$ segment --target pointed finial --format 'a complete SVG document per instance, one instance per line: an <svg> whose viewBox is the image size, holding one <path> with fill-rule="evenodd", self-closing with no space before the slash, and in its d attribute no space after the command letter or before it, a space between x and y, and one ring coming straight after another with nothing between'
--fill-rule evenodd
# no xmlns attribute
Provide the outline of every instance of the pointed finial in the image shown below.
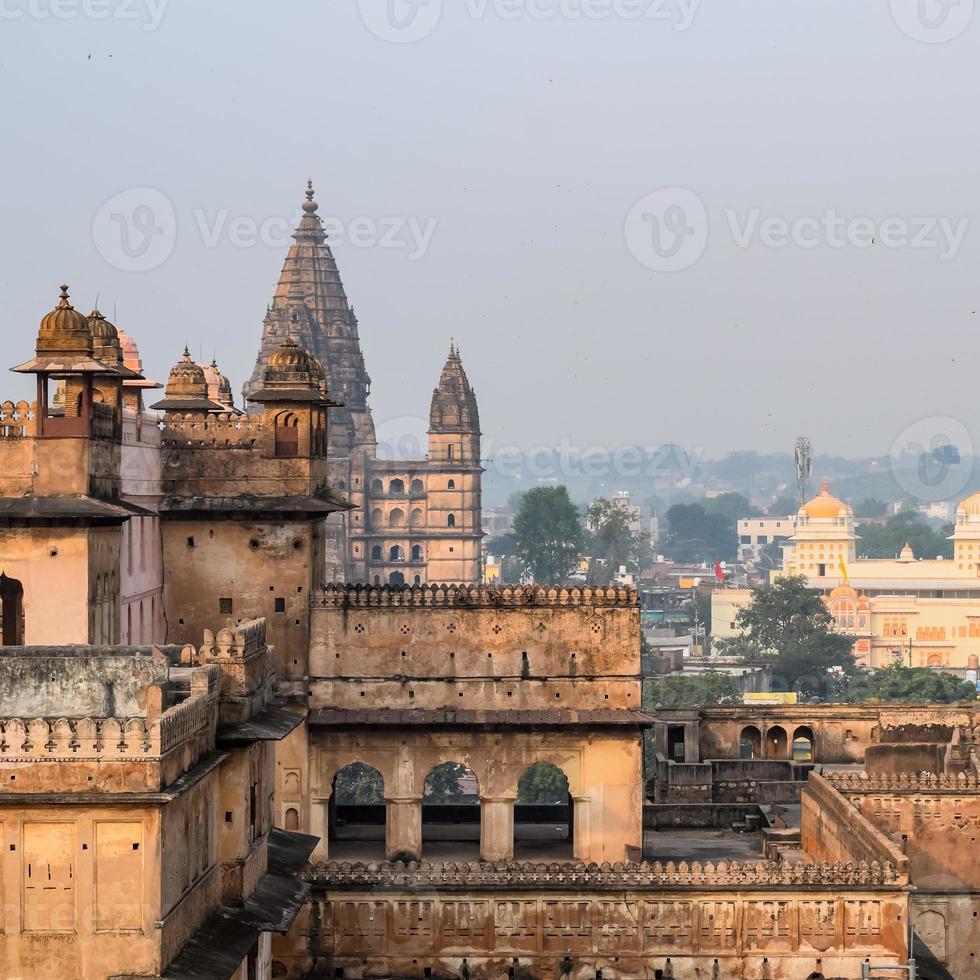
<svg viewBox="0 0 980 980"><path fill-rule="evenodd" d="M826 476L822 478L820 493L821 496L829 496L830 493L829 488L829 480Z"/></svg>
<svg viewBox="0 0 980 980"><path fill-rule="evenodd" d="M66 308L70 308L69 298L68 285L64 284L60 286L60 294L59 307Z"/></svg>

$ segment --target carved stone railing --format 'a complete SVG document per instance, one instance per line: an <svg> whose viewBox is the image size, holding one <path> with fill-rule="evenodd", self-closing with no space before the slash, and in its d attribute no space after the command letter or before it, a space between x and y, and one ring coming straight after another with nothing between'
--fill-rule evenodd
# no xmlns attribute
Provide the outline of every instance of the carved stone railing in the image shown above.
<svg viewBox="0 0 980 980"><path fill-rule="evenodd" d="M319 593L311 594L311 605L316 608L425 607L566 607L582 606L633 607L637 605L637 591L632 588L610 587L496 587L444 585L396 586L383 585L377 586L332 583L324 586Z"/></svg>
<svg viewBox="0 0 980 980"><path fill-rule="evenodd" d="M162 426L162 441L166 444L217 446L236 446L247 448L254 444L264 431L264 420L262 416L199 412L184 414L168 412Z"/></svg>
<svg viewBox="0 0 980 980"><path fill-rule="evenodd" d="M721 861L717 863L680 862L579 864L504 862L422 862L369 863L327 862L308 867L303 876L315 886L352 889L400 888L443 888L450 887L504 889L519 887L571 889L726 888L826 886L863 888L904 885L907 881L891 863L866 862L841 864L770 861L750 862Z"/></svg>
<svg viewBox="0 0 980 980"><path fill-rule="evenodd" d="M51 719L39 718L30 719L6 718L0 721L0 761L58 759L82 760L88 758L140 759L160 756L160 733L154 725L143 718L118 719L114 718Z"/></svg>
<svg viewBox="0 0 980 980"><path fill-rule="evenodd" d="M36 405L22 400L15 403L8 399L0 404L0 439L16 439L34 436L36 432L35 424L36 412Z"/></svg>
<svg viewBox="0 0 980 980"><path fill-rule="evenodd" d="M927 792L980 793L980 778L975 774L960 773L956 774L901 774L869 773L863 772L847 772L825 773L824 778L837 790L842 793L903 792L914 793Z"/></svg>
<svg viewBox="0 0 980 980"><path fill-rule="evenodd" d="M191 697L165 711L154 723L159 732L159 750L161 756L186 742L199 739L204 750L211 740L216 720L216 705L220 688L221 672L215 665L209 665L196 670L192 678Z"/></svg>
<svg viewBox="0 0 980 980"><path fill-rule="evenodd" d="M205 659L246 659L261 654L266 648L266 619L257 619L233 628L226 628L219 630L216 635L209 630L204 630L204 640L200 652Z"/></svg>

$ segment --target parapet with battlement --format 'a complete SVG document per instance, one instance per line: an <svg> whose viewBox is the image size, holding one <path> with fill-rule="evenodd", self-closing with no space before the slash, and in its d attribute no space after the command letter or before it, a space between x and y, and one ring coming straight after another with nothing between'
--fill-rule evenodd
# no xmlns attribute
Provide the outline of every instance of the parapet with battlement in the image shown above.
<svg viewBox="0 0 980 980"><path fill-rule="evenodd" d="M357 608L390 607L421 608L432 607L470 609L536 608L582 606L589 607L636 607L638 602L636 589L624 587L594 587L505 586L501 587L435 584L414 586L367 585L330 583L310 598L313 608Z"/></svg>

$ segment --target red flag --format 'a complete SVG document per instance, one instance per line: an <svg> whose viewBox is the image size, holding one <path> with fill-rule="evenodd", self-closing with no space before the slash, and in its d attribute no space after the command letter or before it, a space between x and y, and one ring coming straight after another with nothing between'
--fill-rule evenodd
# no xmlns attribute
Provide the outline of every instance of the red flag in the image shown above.
<svg viewBox="0 0 980 980"><path fill-rule="evenodd" d="M716 562L715 569L715 576L718 581L723 583L725 579L725 574L720 562Z"/></svg>

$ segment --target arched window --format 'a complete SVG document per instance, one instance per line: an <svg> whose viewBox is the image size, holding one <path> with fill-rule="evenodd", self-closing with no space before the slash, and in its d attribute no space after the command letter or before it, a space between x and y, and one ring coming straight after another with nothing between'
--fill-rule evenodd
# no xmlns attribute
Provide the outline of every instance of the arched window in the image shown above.
<svg viewBox="0 0 980 980"><path fill-rule="evenodd" d="M424 518L422 508L413 508L410 515L410 526L417 527L422 526Z"/></svg>
<svg viewBox="0 0 980 980"><path fill-rule="evenodd" d="M372 527L379 528L383 526L383 514L380 508L376 508L372 510L371 517L371 521Z"/></svg>
<svg viewBox="0 0 980 980"><path fill-rule="evenodd" d="M405 523L405 514L403 510L399 508L395 508L389 513L388 520L389 527L402 527Z"/></svg>
<svg viewBox="0 0 980 980"><path fill-rule="evenodd" d="M741 759L748 760L761 757L761 732L756 726L750 725L742 729L739 742L739 756Z"/></svg>
<svg viewBox="0 0 980 980"><path fill-rule="evenodd" d="M422 547L419 545L413 545L411 551L411 555L412 561L421 561L423 556L422 555Z"/></svg>
<svg viewBox="0 0 980 980"><path fill-rule="evenodd" d="M0 574L0 612L2 627L2 646L19 646L24 644L23 584L18 580L9 578L4 574Z"/></svg>
<svg viewBox="0 0 980 980"><path fill-rule="evenodd" d="M390 548L389 555L389 561L404 561L405 555L404 548L399 545L395 545Z"/></svg>
<svg viewBox="0 0 980 980"><path fill-rule="evenodd" d="M385 791L383 778L377 769L359 762L353 762L340 770L334 778L329 810L329 844L331 860L343 860L347 855L358 860L384 858L386 815ZM318 832L317 828L311 828L313 834ZM351 855L345 853L349 848Z"/></svg>
<svg viewBox="0 0 980 980"><path fill-rule="evenodd" d="M814 761L814 751L815 745L813 731L809 726L801 726L795 730L792 749L792 759L796 762L810 762Z"/></svg>
<svg viewBox="0 0 980 980"><path fill-rule="evenodd" d="M451 478L448 482L447 489L450 490L454 490L456 489L455 480Z"/></svg>
<svg viewBox="0 0 980 980"><path fill-rule="evenodd" d="M399 571L390 573L388 585L396 587L401 587L405 585L405 578L403 573Z"/></svg>
<svg viewBox="0 0 980 980"><path fill-rule="evenodd" d="M389 493L394 495L397 494L399 495L404 494L405 490L404 482L400 479L394 479L390 481L389 488Z"/></svg>
<svg viewBox="0 0 980 980"><path fill-rule="evenodd" d="M413 479L410 485L410 490L411 494L420 494L424 493L424 485L421 479Z"/></svg>
<svg viewBox="0 0 980 980"><path fill-rule="evenodd" d="M773 726L768 729L766 736L766 757L772 759L785 759L788 755L787 732L780 726Z"/></svg>
<svg viewBox="0 0 980 980"><path fill-rule="evenodd" d="M457 762L447 762L433 768L426 777L423 790L422 825L423 855L437 857L442 849L458 849L464 860L479 858L481 822L480 791L476 775L464 764Z"/></svg>
<svg viewBox="0 0 980 980"><path fill-rule="evenodd" d="M383 494L383 485L381 479L374 479L371 483L371 490L372 494L379 495Z"/></svg>
<svg viewBox="0 0 980 980"><path fill-rule="evenodd" d="M574 815L568 780L564 771L550 762L538 762L525 769L518 780L514 822L515 858L520 859L548 857L567 860L573 857Z"/></svg>
<svg viewBox="0 0 980 980"><path fill-rule="evenodd" d="M297 831L299 828L299 816L296 808L291 807L286 810L285 817L285 829L288 831Z"/></svg>
<svg viewBox="0 0 980 980"><path fill-rule="evenodd" d="M291 458L299 456L299 419L293 412L280 412L275 418L275 456L282 458Z"/></svg>
<svg viewBox="0 0 980 980"><path fill-rule="evenodd" d="M376 545L372 547L371 557L373 561L381 561L383 553L381 545Z"/></svg>
<svg viewBox="0 0 980 980"><path fill-rule="evenodd" d="M420 586L421 584L421 576L419 575L415 575L414 580L414 585L416 586Z"/></svg>
<svg viewBox="0 0 980 980"><path fill-rule="evenodd" d="M454 514L449 514L447 525L452 528L456 527L456 518Z"/></svg>

